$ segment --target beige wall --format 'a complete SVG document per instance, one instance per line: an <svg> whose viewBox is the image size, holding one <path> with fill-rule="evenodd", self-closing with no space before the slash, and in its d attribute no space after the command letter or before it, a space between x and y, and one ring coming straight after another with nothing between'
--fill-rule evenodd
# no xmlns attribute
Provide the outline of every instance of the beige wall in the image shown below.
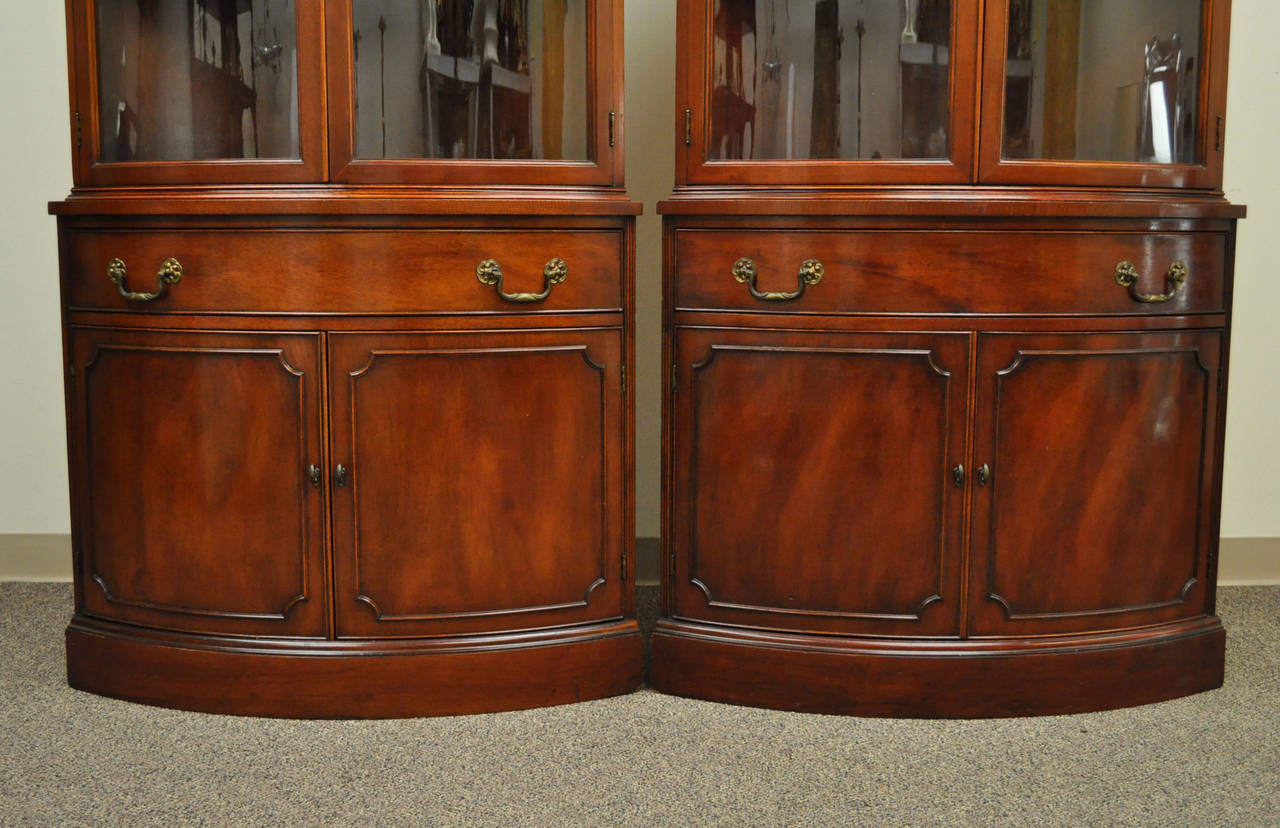
<svg viewBox="0 0 1280 828"><path fill-rule="evenodd" d="M1275 137L1280 133L1280 71L1274 57L1275 32L1280 31L1280 4L1270 0L1236 0L1233 9L1225 178L1226 196L1249 207L1249 217L1240 224L1237 254L1222 527L1224 537L1280 537L1280 339L1280 326L1275 321L1280 302L1280 201L1280 148Z"/></svg>
<svg viewBox="0 0 1280 828"><path fill-rule="evenodd" d="M660 377L666 374L661 368L661 222L655 204L670 195L674 180L675 134L675 0L629 0L626 4L626 175L630 196L644 204L644 213L638 221L637 256L638 329L637 344L637 535L655 538L659 533L660 452L661 448Z"/></svg>
<svg viewBox="0 0 1280 828"><path fill-rule="evenodd" d="M46 214L46 202L65 196L71 184L64 15L62 2L7 3L5 23L0 27L0 99L9 101L5 128L0 130L0 283L0 435L0 533L61 533L69 531L65 451L55 225Z"/></svg>
<svg viewBox="0 0 1280 828"><path fill-rule="evenodd" d="M45 213L45 202L62 197L70 186L63 15L61 2L13 3L0 34L0 97L10 101L8 128L0 132L0 246L4 262L0 280L0 440L0 534L56 534L68 531L54 223ZM1229 197L1250 207L1250 218L1242 223L1239 243L1223 530L1226 537L1280 537L1280 380L1274 366L1280 351L1280 327L1271 320L1280 303L1280 251L1271 241L1280 231L1280 157L1273 138L1280 130L1280 73L1269 53L1274 31L1280 31L1280 4L1267 0L1236 0L1233 32L1226 183ZM671 190L674 148L674 0L629 0L627 7L627 171L631 194L647 206L639 230L639 346L638 531L647 537L658 533L660 224L653 205Z"/></svg>

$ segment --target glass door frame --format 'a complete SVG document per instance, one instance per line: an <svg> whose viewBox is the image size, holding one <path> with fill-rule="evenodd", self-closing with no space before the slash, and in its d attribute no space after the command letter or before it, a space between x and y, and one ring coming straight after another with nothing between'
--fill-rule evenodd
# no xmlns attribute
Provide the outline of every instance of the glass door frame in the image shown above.
<svg viewBox="0 0 1280 828"><path fill-rule="evenodd" d="M949 95L948 158L933 160L870 160L846 159L745 161L715 161L707 159L711 131L710 108L712 88L711 65L714 0L678 0L677 64L682 76L677 78L676 144L678 149L677 185L767 185L820 186L866 184L964 184L973 181L976 132L980 0L952 0Z"/></svg>
<svg viewBox="0 0 1280 828"><path fill-rule="evenodd" d="M1063 186L1221 189L1228 58L1227 39L1230 27L1230 0L1203 0L1201 31L1201 71L1198 99L1204 102L1197 121L1197 157L1204 160L1202 164L1161 164L1079 160L1020 159L1012 160L1003 158L1006 53L1008 36L1008 0L986 0L983 72L979 183Z"/></svg>
<svg viewBox="0 0 1280 828"><path fill-rule="evenodd" d="M99 107L97 0L66 0L70 20L68 45L71 77L71 127L73 150L73 180L76 187L174 185L309 183L323 182L326 172L324 149L324 102L323 27L319 2L296 2L299 159L236 159L105 162L101 160L101 115Z"/></svg>
<svg viewBox="0 0 1280 828"><path fill-rule="evenodd" d="M356 157L355 88L353 29L353 0L326 0L329 101L329 150L331 177L335 183L459 186L570 186L621 187L623 183L623 70L624 56L621 0L587 0L588 132L588 161L516 161L473 159L360 159Z"/></svg>

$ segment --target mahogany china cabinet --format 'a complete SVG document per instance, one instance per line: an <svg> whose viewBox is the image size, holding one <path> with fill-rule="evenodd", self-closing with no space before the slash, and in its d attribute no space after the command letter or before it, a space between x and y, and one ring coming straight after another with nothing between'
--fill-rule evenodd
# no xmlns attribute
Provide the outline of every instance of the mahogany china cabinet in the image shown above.
<svg viewBox="0 0 1280 828"><path fill-rule="evenodd" d="M59 230L76 597L67 637L68 681L81 690L157 705L234 714L303 717L384 717L481 712L564 703L627 692L640 684L640 639L633 608L633 290L635 205L623 193L622 0L67 0L75 190L50 206Z"/></svg>
<svg viewBox="0 0 1280 828"><path fill-rule="evenodd" d="M1214 604L1235 231L1244 210L1225 201L1221 189L1230 2L1217 0L679 0L676 190L664 204L664 543L663 610L654 643L655 687L681 695L782 709L877 716L980 717L1068 713L1149 703L1221 686L1225 637Z"/></svg>

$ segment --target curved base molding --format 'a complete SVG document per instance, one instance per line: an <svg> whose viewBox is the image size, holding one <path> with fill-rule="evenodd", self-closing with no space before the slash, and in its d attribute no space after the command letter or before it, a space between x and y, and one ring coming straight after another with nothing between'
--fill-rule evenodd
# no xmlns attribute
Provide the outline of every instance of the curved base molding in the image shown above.
<svg viewBox="0 0 1280 828"><path fill-rule="evenodd" d="M76 689L139 703L209 713L297 718L392 718L496 712L572 703L626 693L638 688L642 677L640 633L634 620L540 632L436 639L352 641L211 638L136 628L76 616L66 631L68 681Z"/></svg>
<svg viewBox="0 0 1280 828"><path fill-rule="evenodd" d="M801 712L908 718L981 718L1068 714L1126 707L1173 699L1222 686L1226 634L1216 616L1126 633L1031 639L940 641L841 638L760 632L661 619L653 643L653 685L660 692L728 703Z"/></svg>

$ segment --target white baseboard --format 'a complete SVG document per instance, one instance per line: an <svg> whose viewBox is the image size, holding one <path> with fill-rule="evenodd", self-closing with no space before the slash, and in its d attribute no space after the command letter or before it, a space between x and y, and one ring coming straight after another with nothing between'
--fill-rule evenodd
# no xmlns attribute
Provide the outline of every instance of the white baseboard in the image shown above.
<svg viewBox="0 0 1280 828"><path fill-rule="evenodd" d="M72 581L72 560L70 534L0 534L0 581L46 581L67 582Z"/></svg>
<svg viewBox="0 0 1280 828"><path fill-rule="evenodd" d="M72 561L69 535L49 534L32 535L0 534L0 581L71 581ZM1266 585L1280 584L1280 537L1272 538L1223 538L1220 545L1219 584L1223 586ZM636 576L638 584L651 586L659 583L660 561L660 546L657 538L640 538L637 542Z"/></svg>
<svg viewBox="0 0 1280 828"><path fill-rule="evenodd" d="M1264 538L1222 538L1220 542L1218 583L1222 586L1273 585L1280 584L1280 537Z"/></svg>

